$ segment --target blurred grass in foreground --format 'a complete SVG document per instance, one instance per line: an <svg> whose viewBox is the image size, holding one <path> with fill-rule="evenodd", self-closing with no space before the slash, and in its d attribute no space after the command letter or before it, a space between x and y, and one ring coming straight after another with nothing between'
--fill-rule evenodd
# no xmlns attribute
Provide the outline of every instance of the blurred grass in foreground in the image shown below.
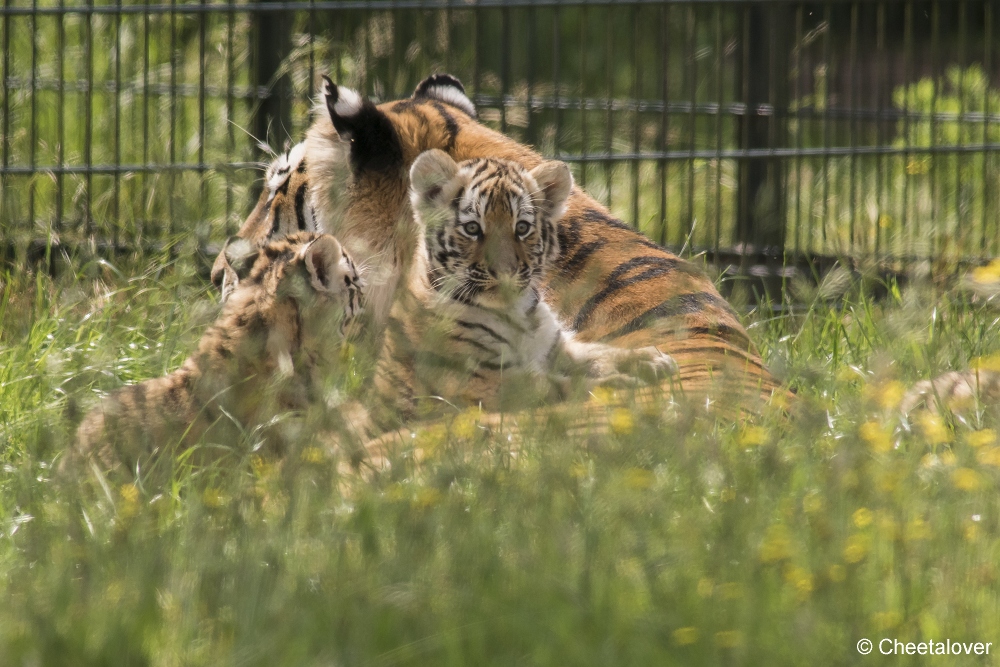
<svg viewBox="0 0 1000 667"><path fill-rule="evenodd" d="M973 412L965 422L925 417L908 428L892 415L902 393L913 381L1000 351L998 312L961 295L917 286L877 304L850 288L834 310L816 297L804 314L748 318L749 329L771 365L795 384L800 395L787 418L778 410L748 423L717 423L694 406L614 412L608 436L582 438L530 432L514 457L505 442L484 442L470 428L443 429L417 437L430 455L417 472L401 457L391 473L367 482L338 475L335 461L309 440L280 465L245 451L235 466L180 471L168 483L154 487L57 478L48 465L66 446L94 391L162 374L178 365L217 310L212 292L183 265L148 259L131 267L93 264L55 281L28 273L1 276L0 336L0 664L219 665L483 665L856 664L858 639L999 641L1000 596L997 407Z"/></svg>

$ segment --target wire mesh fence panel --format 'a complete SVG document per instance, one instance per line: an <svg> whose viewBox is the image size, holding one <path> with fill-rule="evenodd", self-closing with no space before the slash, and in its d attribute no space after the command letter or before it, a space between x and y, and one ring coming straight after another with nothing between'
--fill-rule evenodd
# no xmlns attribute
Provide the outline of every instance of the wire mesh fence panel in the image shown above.
<svg viewBox="0 0 1000 667"><path fill-rule="evenodd" d="M2 99L0 106L0 235L8 248L53 240L134 249L177 243L217 243L237 228L259 185L260 141L277 149L304 136L322 73L382 101L405 96L430 72L449 71L464 81L484 123L571 164L577 181L623 219L664 245L710 256L768 258L777 264L815 256L875 260L898 267L920 259L973 260L1000 253L1000 77L994 40L996 9L988 0L849 2L671 0L664 2L390 0L238 3L211 1L147 4L85 0L4 0L0 12Z"/></svg>

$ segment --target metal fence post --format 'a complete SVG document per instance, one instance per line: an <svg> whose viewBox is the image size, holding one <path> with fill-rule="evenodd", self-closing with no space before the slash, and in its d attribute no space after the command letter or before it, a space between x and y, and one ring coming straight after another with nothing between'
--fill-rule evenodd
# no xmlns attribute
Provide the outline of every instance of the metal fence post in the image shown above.
<svg viewBox="0 0 1000 667"><path fill-rule="evenodd" d="M743 121L739 126L739 144L744 151L759 155L760 151L781 147L785 143L786 117L788 106L788 55L787 35L792 25L789 19L792 14L786 7L753 5L745 10L743 18L744 55L740 94L745 104ZM747 156L739 162L737 206L737 241L745 252L751 251L780 257L784 249L785 231L785 180L781 159Z"/></svg>
<svg viewBox="0 0 1000 667"><path fill-rule="evenodd" d="M268 89L259 100L254 114L253 129L255 138L276 148L280 149L290 137L292 110L292 94L289 73L281 71L282 62L290 51L291 41L289 11L257 11L255 17L256 38L255 65L256 86ZM258 0L258 5L266 5L278 0Z"/></svg>

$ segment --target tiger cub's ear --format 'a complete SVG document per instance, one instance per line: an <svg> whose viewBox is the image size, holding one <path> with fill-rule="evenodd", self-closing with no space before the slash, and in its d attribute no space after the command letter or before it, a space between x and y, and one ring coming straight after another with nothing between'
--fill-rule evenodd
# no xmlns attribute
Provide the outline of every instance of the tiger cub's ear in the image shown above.
<svg viewBox="0 0 1000 667"><path fill-rule="evenodd" d="M322 293L333 293L341 291L343 287L339 278L338 268L343 256L342 248L337 239L328 234L323 234L310 243L300 252L307 269L312 287Z"/></svg>
<svg viewBox="0 0 1000 667"><path fill-rule="evenodd" d="M259 254L259 248L253 243L245 239L237 237L230 237L217 257L211 271L211 281L220 291L220 302L225 303L242 280L248 276Z"/></svg>
<svg viewBox="0 0 1000 667"><path fill-rule="evenodd" d="M426 219L429 214L445 212L461 187L460 179L456 178L459 170L458 165L447 153L438 149L431 149L420 154L414 162L410 170L411 200L414 210L418 212L422 222L427 225L433 221Z"/></svg>
<svg viewBox="0 0 1000 667"><path fill-rule="evenodd" d="M559 161L544 161L529 172L539 186L539 192L536 196L536 203L545 208L548 213L554 221L558 221L564 213L566 202L573 188L573 178L568 166L564 163Z"/></svg>
<svg viewBox="0 0 1000 667"><path fill-rule="evenodd" d="M401 166L403 161L401 144L397 133L389 118L370 101L352 89L335 84L324 75L323 95L332 124L341 138L351 143L351 162L355 172L366 170L382 171Z"/></svg>

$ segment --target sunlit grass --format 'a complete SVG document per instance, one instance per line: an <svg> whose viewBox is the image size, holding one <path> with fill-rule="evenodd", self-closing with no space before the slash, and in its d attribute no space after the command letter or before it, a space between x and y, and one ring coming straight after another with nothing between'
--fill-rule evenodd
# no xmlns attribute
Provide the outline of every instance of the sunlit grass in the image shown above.
<svg viewBox="0 0 1000 667"><path fill-rule="evenodd" d="M330 451L308 440L282 460L245 452L222 466L179 470L167 482L135 485L111 476L102 484L87 469L62 479L51 470L96 392L161 374L178 365L217 310L212 292L182 264L148 258L129 267L95 264L55 279L24 273L4 275L0 305L0 435L4 468L0 476L0 664L64 664L68 654L80 664L747 664L855 664L859 638L992 640L1000 601L995 553L1000 544L997 488L1000 477L997 406L972 411L964 420L925 416L903 423L893 411L911 382L947 368L963 368L1000 350L996 310L958 293L918 286L876 302L847 284L835 303L804 295L810 307L794 316L749 315L746 323L769 363L799 390L791 407L737 422L717 421L693 406L611 410L609 435L566 436L550 426L526 429L520 446L481 435L465 418L414 438L426 458L417 466L403 449L388 474L363 477L342 473Z"/></svg>

